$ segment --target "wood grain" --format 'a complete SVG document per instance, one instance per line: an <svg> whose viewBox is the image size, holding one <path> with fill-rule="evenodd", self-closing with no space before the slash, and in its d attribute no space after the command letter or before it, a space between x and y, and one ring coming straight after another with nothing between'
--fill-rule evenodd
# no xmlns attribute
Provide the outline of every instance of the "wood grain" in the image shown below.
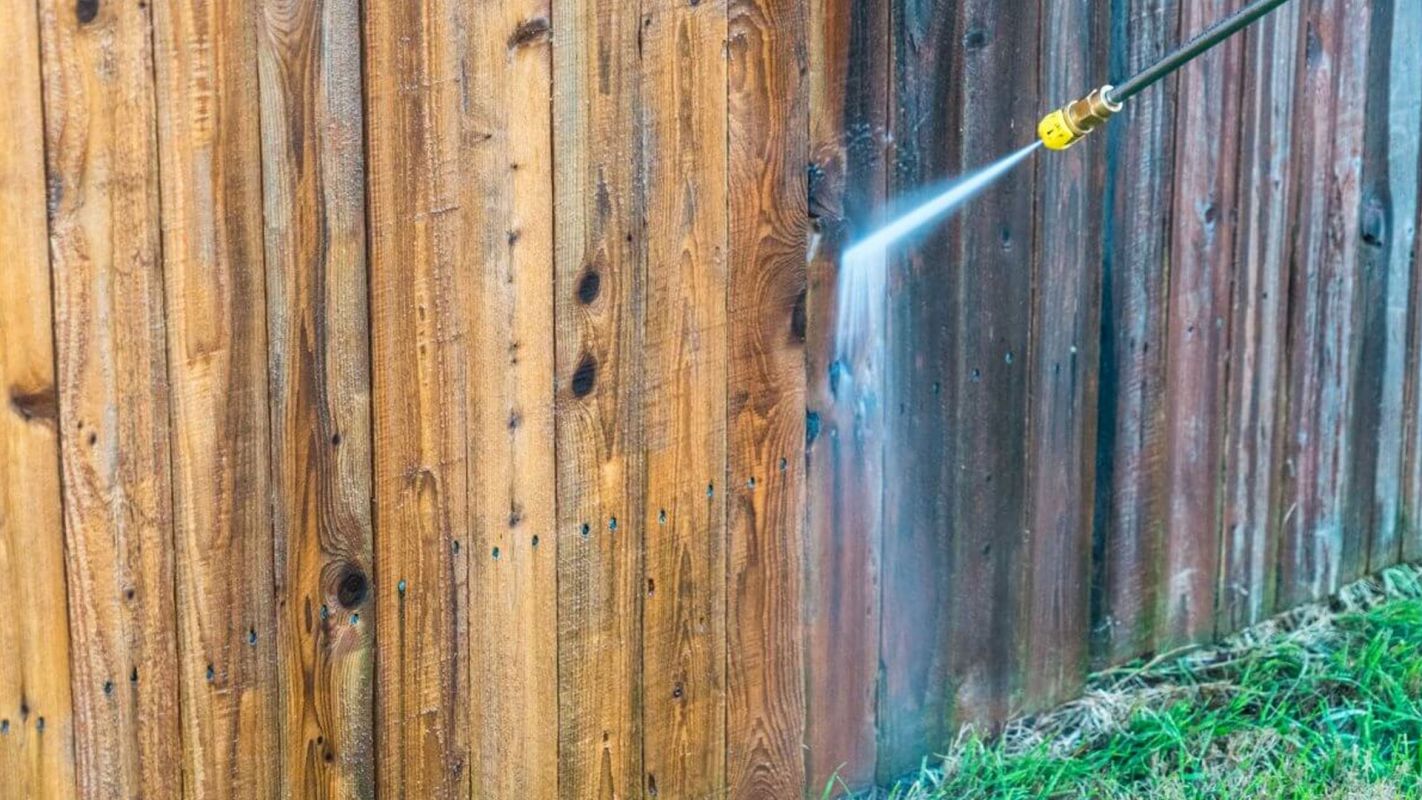
<svg viewBox="0 0 1422 800"><path fill-rule="evenodd" d="M469 538L469 403L472 275L462 267L464 197L462 103L469 86L458 44L464 10L444 0L423 0L406 4L380 3L367 7L365 26L368 204L371 311L372 409L375 494L376 728L376 795L447 800L470 795L470 558L492 558L491 552L473 552ZM339 611L334 626L371 624Z"/></svg>
<svg viewBox="0 0 1422 800"><path fill-rule="evenodd" d="M806 463L807 501L805 612L806 771L809 795L823 791L833 778L858 788L873 782L877 749L876 706L879 659L883 464L882 354L859 348L842 361L835 344L837 289L841 253L857 237L872 229L883 202L886 177L884 142L887 130L885 94L889 77L888 5L864 0L811 0L809 7L809 110L810 120L809 211L811 230L808 250Z"/></svg>
<svg viewBox="0 0 1422 800"><path fill-rule="evenodd" d="M806 795L804 742L806 714L804 685L803 612L806 488L805 463L805 401L807 189L804 165L808 158L807 3L802 0L733 0L729 6L728 160L729 236L729 372L727 376L728 453L727 722L726 733L728 796L735 798L794 798Z"/></svg>
<svg viewBox="0 0 1422 800"><path fill-rule="evenodd" d="M1404 384L1403 414L1401 434L1404 450L1401 472L1400 546L1402 560L1415 561L1422 558L1422 370L1409 369ZM1411 235L1412 247L1405 252L1395 245L1391 257L1406 259L1412 275L1408 314L1406 364L1416 365L1422 357L1422 281L1416 274L1419 249L1419 232L1422 228L1422 211L1417 184L1411 184L1411 191L1406 188L1405 159L1389 162L1391 175L1396 164L1397 185L1394 191L1392 226L1400 240ZM1402 66L1422 58L1422 50L1408 45L1422 37L1422 6L1400 3L1394 8L1392 49L1408 54ZM1422 81L1417 71L1407 72L1400 68L1395 70L1391 79L1404 96L1414 96L1419 90L1415 81ZM1406 102L1390 103L1390 117L1404 128L1395 136L1406 137L1409 123L1414 134L1421 123L1409 119ZM1412 110L1422 114L1422 103L1416 103ZM1422 183L1422 166L1416 176ZM1408 214L1408 202L1414 206Z"/></svg>
<svg viewBox="0 0 1422 800"><path fill-rule="evenodd" d="M273 564L260 148L255 7L241 0L165 3L154 7L156 74L171 423L184 793L216 798L276 796L280 780L279 698Z"/></svg>
<svg viewBox="0 0 1422 800"><path fill-rule="evenodd" d="M559 794L560 798L627 797L642 795L642 598L646 588L643 565L646 474L643 444L643 350L646 309L643 148L641 75L638 60L643 19L632 4L615 0L555 0L552 13L559 31L554 40L555 279L558 580Z"/></svg>
<svg viewBox="0 0 1422 800"><path fill-rule="evenodd" d="M460 270L474 279L468 301L471 369L468 374L471 554L470 571L470 688L473 797L552 798L558 782L557 559L554 418L554 323L550 9L547 0L505 0L471 5L460 43L464 53L461 76L469 102L462 116L460 161L465 171L458 215L463 223Z"/></svg>
<svg viewBox="0 0 1422 800"><path fill-rule="evenodd" d="M290 797L367 798L375 796L373 732L374 625L345 625L349 614L372 614L372 567L370 379L359 7L343 0L263 0L258 23L271 429L281 702L281 795Z"/></svg>
<svg viewBox="0 0 1422 800"><path fill-rule="evenodd" d="M1288 254L1295 196L1289 162L1292 149L1299 14L1296 4L1286 4L1244 34L1243 74L1258 76L1243 87L1237 195L1238 221L1235 244L1225 435L1220 564L1215 627L1217 634L1232 632L1262 620L1274 610L1280 516L1276 470L1283 441L1279 421L1286 390L1282 380L1287 356L1286 326L1289 278Z"/></svg>
<svg viewBox="0 0 1422 800"><path fill-rule="evenodd" d="M73 640L76 761L81 796L160 796L180 786L181 749L178 710L177 616L174 603L174 527L170 457L169 379L167 373L151 13L141 5L106 5L91 17L68 5L44 4L41 15L46 71L46 134L51 203L50 251L54 269L55 332L68 554L68 582Z"/></svg>
<svg viewBox="0 0 1422 800"><path fill-rule="evenodd" d="M7 0L0 7L0 35L12 50L0 84L8 109L0 119L0 285L0 388L5 403L0 409L0 581L6 589L0 595L0 658L0 796L42 799L77 797L75 766L75 726L70 687L70 642L66 602L64 534L59 468L60 430L57 405L46 210L45 131L41 83L40 32L34 5Z"/></svg>

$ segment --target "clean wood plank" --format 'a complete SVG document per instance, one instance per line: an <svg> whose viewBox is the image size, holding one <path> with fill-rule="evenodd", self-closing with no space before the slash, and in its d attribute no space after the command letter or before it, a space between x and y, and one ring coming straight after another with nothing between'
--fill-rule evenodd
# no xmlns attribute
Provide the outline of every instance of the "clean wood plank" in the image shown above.
<svg viewBox="0 0 1422 800"><path fill-rule="evenodd" d="M473 797L555 797L558 778L556 489L552 382L554 377L553 218L550 9L547 0L504 0L469 6L462 77L470 101L462 121L463 192L460 201L464 229L461 271L473 276L470 311L469 433L471 554L470 571L470 688Z"/></svg>
<svg viewBox="0 0 1422 800"><path fill-rule="evenodd" d="M262 140L276 594L278 613L282 796L369 798L374 794L373 709L374 625L346 625L350 614L370 614L372 589L371 451L368 294L366 275L359 7L348 0L263 0L259 13L258 42Z"/></svg>
<svg viewBox="0 0 1422 800"><path fill-rule="evenodd" d="M729 294L728 453L728 466L727 711L727 793L734 798L795 798L805 796L805 714L803 627L805 516L805 402L807 187L809 81L805 78L808 5L804 0L732 0L729 10Z"/></svg>
<svg viewBox="0 0 1422 800"><path fill-rule="evenodd" d="M873 784L877 745L875 706L879 667L880 613L879 569L882 542L883 412L878 400L882 362L875 354L860 351L840 362L835 343L837 288L841 253L857 237L870 231L883 204L886 176L884 141L887 131L885 95L889 80L888 4L856 0L811 0L809 38L810 135L809 196L810 233L807 306L807 389L806 434L807 506L805 616L806 765L808 790L813 797L834 777L855 788Z"/></svg>
<svg viewBox="0 0 1422 800"><path fill-rule="evenodd" d="M558 483L559 796L564 798L637 796L643 793L641 703L643 562L645 466L643 446L643 332L646 299L641 84L638 58L642 17L622 0L556 0L553 6L554 38L555 301Z"/></svg>
<svg viewBox="0 0 1422 800"><path fill-rule="evenodd" d="M1359 354L1358 258L1361 167L1365 123L1366 71L1370 4L1359 0L1308 0L1302 9L1300 91L1299 113L1294 123L1295 159L1293 166L1299 197L1291 262L1295 271L1291 292L1287 439L1281 463L1283 522L1278 603L1284 608L1328 595L1362 570L1366 531L1345 529L1343 516L1352 463L1349 453L1357 444L1349 422L1356 400L1350 389Z"/></svg>
<svg viewBox="0 0 1422 800"><path fill-rule="evenodd" d="M1165 346L1168 354L1165 375L1165 474L1169 489L1164 515L1165 534L1158 569L1155 644L1157 653L1204 640L1213 634L1219 566L1224 429L1234 235L1237 226L1236 177L1239 149L1241 40L1234 38L1204 55L1179 72L1174 191ZM1223 0L1184 0L1179 28L1187 37L1230 12L1234 4Z"/></svg>
<svg viewBox="0 0 1422 800"><path fill-rule="evenodd" d="M1065 154L1045 154L1037 160L1038 207L1032 314L1027 482L1028 502L1022 592L1020 648L1023 665L1022 708L1032 710L1049 707L1079 694L1089 662L1090 566L1095 470L1103 229L1106 138L1099 136ZM1089 0L1042 3L1043 60L1053 66L1040 72L1043 107L1057 107L1104 79L1109 38L1109 10Z"/></svg>
<svg viewBox="0 0 1422 800"><path fill-rule="evenodd" d="M1218 635L1232 632L1262 620L1274 610L1280 516L1276 471L1282 440L1279 423L1284 394L1290 235L1293 177L1289 167L1292 149L1299 14L1298 5L1290 2L1245 33L1242 74L1256 76L1243 86L1237 200L1239 227L1235 237L1234 287L1232 304L1221 529L1222 542L1215 628Z"/></svg>
<svg viewBox="0 0 1422 800"><path fill-rule="evenodd" d="M279 709L270 480L266 334L255 6L240 0L211 3L182 1L155 5L155 50L169 374L183 756L184 793L209 797L271 797L279 792Z"/></svg>
<svg viewBox="0 0 1422 800"><path fill-rule="evenodd" d="M51 255L54 267L54 304L68 538L70 610L73 638L76 753L81 796L163 796L180 786L181 748L178 711L177 615L174 603L174 544L163 277L161 266L158 157L150 10L138 4L105 4L92 14L75 6L44 4L41 17L46 71L46 133L51 202Z"/></svg>
<svg viewBox="0 0 1422 800"><path fill-rule="evenodd" d="M1097 491L1093 557L1092 632L1094 659L1098 665L1120 663L1147 651L1153 646L1157 577L1156 564L1162 553L1166 504L1164 395L1166 282L1173 181L1175 82L1170 79L1131 100L1108 128L1106 237L1102 295L1102 322ZM1110 75L1119 81L1162 56L1178 43L1179 4L1174 0L1126 0L1112 19Z"/></svg>
<svg viewBox="0 0 1422 800"><path fill-rule="evenodd" d="M376 715L376 796L452 799L470 794L469 558L492 558L492 552L473 552L468 539L468 389L471 371L469 302L473 280L461 263L463 186L461 108L472 77L463 72L457 38L463 10L444 0L367 5L365 19L367 168L371 314L372 406L375 501ZM335 625L371 624L340 612ZM503 371L503 362L486 368Z"/></svg>
<svg viewBox="0 0 1422 800"><path fill-rule="evenodd" d="M66 603L64 538L59 467L60 430L56 391L46 210L45 133L41 79L39 25L33 4L7 0L0 7L0 32L12 55L0 79L7 110L0 118L0 252L5 253L0 274L0 389L5 395L0 414L0 579L6 590L0 594L0 670L0 796L43 799L76 797L74 735L70 680L70 643Z"/></svg>
<svg viewBox="0 0 1422 800"><path fill-rule="evenodd" d="M727 0L704 0L700 3L648 5L642 11L641 55L645 200L645 299L643 366L643 412L646 484L642 521L646 591L643 601L643 753L646 794L706 798L725 794L726 501L727 257Z"/></svg>

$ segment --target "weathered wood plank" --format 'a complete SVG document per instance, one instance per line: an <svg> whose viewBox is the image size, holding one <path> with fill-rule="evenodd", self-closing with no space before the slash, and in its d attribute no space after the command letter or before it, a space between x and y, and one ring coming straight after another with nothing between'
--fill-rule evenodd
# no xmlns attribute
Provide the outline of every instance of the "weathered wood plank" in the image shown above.
<svg viewBox="0 0 1422 800"><path fill-rule="evenodd" d="M642 621L645 464L643 446L643 326L646 302L641 80L638 56L642 18L636 7L620 0L554 0L554 80L555 276L558 581L559 795L564 798L637 796L642 793Z"/></svg>
<svg viewBox="0 0 1422 800"><path fill-rule="evenodd" d="M243 0L176 2L154 5L156 76L171 419L184 793L214 798L275 796L279 791L279 709L269 456L269 424L255 6Z"/></svg>
<svg viewBox="0 0 1422 800"><path fill-rule="evenodd" d="M4 394L4 407L0 409L0 579L6 590L0 594L0 668L0 796L43 799L76 797L75 726L70 687L70 642L66 600L64 534L60 481L60 428L57 405L46 210L45 131L40 58L40 32L34 4L7 0L0 7L0 33L11 57L0 77L0 92L8 106L0 121L0 286L0 389Z"/></svg>
<svg viewBox="0 0 1422 800"><path fill-rule="evenodd" d="M1281 464L1283 521L1278 603L1285 607L1325 596L1362 571L1366 531L1344 529L1345 494L1350 485L1351 451L1357 444L1349 422L1356 400L1350 387L1359 357L1358 219L1365 116L1366 61L1370 4L1359 0L1307 0L1302 9L1302 64L1299 73L1299 114L1294 123L1294 170L1299 196L1292 263L1294 269L1290 313L1287 439Z"/></svg>
<svg viewBox="0 0 1422 800"><path fill-rule="evenodd" d="M281 693L281 795L366 799L374 796L373 706L374 625L348 625L348 615L371 613L372 540L369 340L359 8L347 0L263 0L259 17L258 46L262 136L273 497Z"/></svg>
<svg viewBox="0 0 1422 800"><path fill-rule="evenodd" d="M727 0L703 0L697 4L647 4L642 10L641 56L645 198L645 315L642 386L646 484L642 521L646 591L643 599L642 740L646 794L706 798L725 794L726 525L727 343Z"/></svg>
<svg viewBox="0 0 1422 800"><path fill-rule="evenodd" d="M1234 235L1237 226L1236 173L1239 152L1241 40L1234 37L1179 71L1174 190L1166 329L1165 414L1165 476L1169 487L1163 522L1165 527L1157 592L1155 647L1157 652L1204 640L1213 634L1219 567L1225 408ZM1184 0L1180 28L1184 37L1203 29L1232 10L1233 4L1224 0Z"/></svg>
<svg viewBox="0 0 1422 800"><path fill-rule="evenodd" d="M1418 255L1422 247L1422 204L1419 200L1419 187L1414 183L1410 192L1401 187L1394 192L1393 227L1399 238L1411 237L1412 246L1405 251L1394 248L1392 257L1405 259L1406 268L1412 276L1408 318L1407 372L1403 409L1404 460L1402 466L1400 541L1402 559L1410 561L1422 559L1422 371L1415 368L1422 356L1422 278L1417 277ZM1391 78L1398 91L1413 97L1422 89L1422 71L1401 69L1422 58L1422 50L1413 45L1422 38L1422 5L1399 3L1394 9L1392 46L1395 52L1406 52L1406 56L1395 56L1403 61ZM1393 136L1404 137L1410 132L1415 134L1418 122L1407 115L1405 101L1391 104L1395 126ZM1406 187L1407 174L1402 169L1404 160L1389 163L1398 167L1397 186ZM1415 175L1422 183L1422 166ZM1407 202L1415 207L1408 213Z"/></svg>
<svg viewBox="0 0 1422 800"><path fill-rule="evenodd" d="M1165 332L1174 152L1176 83L1171 79L1132 99L1105 132L1108 138L1104 269L1103 274L1097 494L1093 555L1092 638L1097 665L1119 663L1153 648L1158 578L1157 563L1162 553L1167 494L1165 483ZM1123 0L1113 6L1110 74L1118 81L1165 54L1178 40L1179 6L1177 0Z"/></svg>
<svg viewBox="0 0 1422 800"><path fill-rule="evenodd" d="M468 6L462 76L469 99L461 134L463 249L460 270L472 277L470 359L476 367L468 373L471 553L470 576L470 679L473 797L551 798L556 794L558 777L556 493L552 380L554 375L553 218L550 9L547 0L504 0Z"/></svg>
<svg viewBox="0 0 1422 800"><path fill-rule="evenodd" d="M883 424L881 355L863 350L840 362L835 339L840 256L851 242L872 228L883 204L885 185L886 94L889 74L888 4L861 0L811 0L809 7L810 231L807 304L807 372L806 453L807 507L805 612L806 772L810 796L821 791L833 777L857 788L872 784L875 774L877 739L875 704L879 662L880 618L879 570L882 541Z"/></svg>
<svg viewBox="0 0 1422 800"><path fill-rule="evenodd" d="M93 13L62 4L43 4L41 14L46 72L46 137L51 200L50 251L54 268L55 329L68 553L78 784L83 796L162 796L180 786L181 748L178 711L177 615L174 603L174 537L170 459L169 385L166 362L156 117L149 9L135 4L101 6Z"/></svg>
<svg viewBox="0 0 1422 800"><path fill-rule="evenodd" d="M1022 708L1043 709L1074 696L1083 687L1088 665L1091 541L1094 506L1102 260L1106 139L1100 136L1064 154L1044 154L1037 159L1038 202L1031 340L1026 530L1019 644L1023 665ZM1105 80L1110 8L1085 0L1042 3L1042 58L1053 67L1040 71L1043 107L1057 107Z"/></svg>
<svg viewBox="0 0 1422 800"><path fill-rule="evenodd" d="M1279 424L1284 392L1290 237L1293 177L1289 167L1293 136L1299 12L1297 4L1287 4L1245 33L1242 75L1256 76L1244 85L1241 106L1242 127L1236 203L1240 225L1236 234L1225 431L1221 559L1215 625L1217 634L1232 632L1262 620L1274 610L1279 520L1276 468L1282 443Z"/></svg>
<svg viewBox="0 0 1422 800"><path fill-rule="evenodd" d="M808 119L807 49L808 4L803 0L732 0L729 9L728 143L729 371L727 376L728 452L727 729L728 796L735 798L796 798L806 795L803 622L805 519L805 378Z"/></svg>
<svg viewBox="0 0 1422 800"><path fill-rule="evenodd" d="M469 547L468 482L470 343L469 299L473 278L462 267L461 107L471 78L463 72L457 36L464 10L443 0L377 4L365 7L368 192L375 504L376 624L376 796L452 799L470 794L469 558L492 558ZM371 624L337 611L336 625Z"/></svg>

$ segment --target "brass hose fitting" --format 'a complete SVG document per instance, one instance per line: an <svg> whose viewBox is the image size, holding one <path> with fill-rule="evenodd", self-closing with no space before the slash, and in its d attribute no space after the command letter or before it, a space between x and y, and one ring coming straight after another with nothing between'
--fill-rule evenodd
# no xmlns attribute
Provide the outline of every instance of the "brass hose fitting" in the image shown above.
<svg viewBox="0 0 1422 800"><path fill-rule="evenodd" d="M1121 104L1112 100L1110 94L1114 87L1106 85L1092 91L1086 96L1052 112L1042 119L1038 127L1038 135L1047 148L1053 150L1064 150L1104 123L1122 108Z"/></svg>

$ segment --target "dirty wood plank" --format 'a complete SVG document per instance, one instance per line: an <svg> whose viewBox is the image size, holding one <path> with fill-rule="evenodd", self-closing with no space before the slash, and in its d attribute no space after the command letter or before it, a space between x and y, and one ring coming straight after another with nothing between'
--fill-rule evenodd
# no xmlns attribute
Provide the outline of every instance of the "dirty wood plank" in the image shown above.
<svg viewBox="0 0 1422 800"><path fill-rule="evenodd" d="M1365 562L1365 531L1344 529L1345 494L1350 485L1351 449L1357 445L1349 420L1356 402L1351 386L1359 355L1358 220L1365 113L1369 4L1360 0L1308 0L1301 10L1303 22L1293 169L1299 194L1292 264L1295 271L1291 289L1287 437L1281 465L1283 521L1278 603L1284 608L1328 595L1360 572Z"/></svg>
<svg viewBox="0 0 1422 800"><path fill-rule="evenodd" d="M1106 237L1103 270L1098 462L1093 548L1092 630L1093 658L1097 665L1116 664L1150 650L1153 642L1158 577L1156 564L1162 553L1167 495L1165 481L1165 322L1174 154L1175 82L1171 78L1132 99L1107 129ZM1119 81L1168 52L1178 41L1179 5L1175 0L1123 0L1112 17L1110 76Z"/></svg>
<svg viewBox="0 0 1422 800"><path fill-rule="evenodd" d="M1403 410L1404 462L1402 468L1400 537L1401 559L1408 561L1422 560L1422 370L1407 369ZM1390 171L1397 166L1396 190L1393 195L1393 227L1399 239L1411 236L1411 248L1392 250L1392 258L1405 259L1404 263L1412 276L1409 307L1407 364L1416 365L1422 357L1422 281L1416 274L1419 252L1422 248L1422 205L1419 201L1419 187L1416 183L1407 191L1405 161L1390 161ZM1422 5L1399 3L1394 8L1392 46L1395 52L1406 52L1403 67L1422 58L1422 51L1411 44L1422 39ZM1415 97L1422 88L1422 70L1407 71L1399 67L1391 77L1395 91L1406 97ZM1390 115L1394 121L1391 136L1404 137L1409 133L1416 134L1418 122L1407 115L1405 101L1390 105ZM1413 174L1422 183L1422 166ZM1417 103L1415 109L1422 109L1422 103ZM1413 206L1409 214L1408 202Z"/></svg>
<svg viewBox="0 0 1422 800"><path fill-rule="evenodd" d="M1090 583L1100 331L1103 198L1099 190L1105 179L1106 138L1098 137L1064 154L1051 154L1037 160L1039 194L1032 311L1027 492L1025 571L1019 590L1023 597L1019 646L1023 663L1022 709L1044 709L1076 695L1083 686L1088 666ZM1058 107L1104 79L1109 38L1109 9L1088 0L1042 3L1043 59L1054 67L1040 71L1043 108Z"/></svg>
<svg viewBox="0 0 1422 800"><path fill-rule="evenodd" d="M270 493L268 392L255 6L239 0L212 3L178 2L154 5L156 79L171 423L184 793L208 797L269 797L279 792L279 704Z"/></svg>
<svg viewBox="0 0 1422 800"><path fill-rule="evenodd" d="M550 9L547 0L506 0L470 6L462 45L469 106L462 119L461 160L466 170L460 201L463 224L461 271L474 277L470 303L470 362L478 367L468 374L471 554L470 571L470 688L473 797L551 798L556 794L558 777L556 493L553 404L554 352Z"/></svg>
<svg viewBox="0 0 1422 800"><path fill-rule="evenodd" d="M925 751L940 751L946 741L951 689L946 661L949 613L955 595L951 582L951 483L955 475L949 421L956 395L951 388L959 378L952 355L955 333L951 320L960 273L952 267L957 228L947 223L935 225L915 243L878 254L888 275L884 315L872 344L883 349L881 399L884 419L882 585L877 773L879 783L891 782L918 766ZM944 102L958 79L960 64L954 60L962 31L954 2L935 2L894 8L890 32L891 68L888 116L893 132L888 139L888 215L902 213L912 202L962 172L963 157L959 145L964 115L958 103Z"/></svg>
<svg viewBox="0 0 1422 800"><path fill-rule="evenodd" d="M643 768L647 795L714 797L725 793L726 500L727 256L727 0L704 0L700 3L648 5L642 9L641 55L645 200L645 310L642 388L646 483L642 521L646 591L643 600Z"/></svg>
<svg viewBox="0 0 1422 800"><path fill-rule="evenodd" d="M60 481L60 429L57 404L46 209L45 134L40 55L40 30L34 4L7 0L0 7L0 34L13 50L0 82L8 108L0 118L0 248L4 254L0 276L0 389L5 395L0 412L0 579L6 590L0 593L0 668L0 796L43 799L76 797L75 729L70 680L70 641L66 602L64 528Z"/></svg>
<svg viewBox="0 0 1422 800"><path fill-rule="evenodd" d="M727 735L728 796L735 798L794 798L806 795L803 612L805 523L805 384L808 119L807 49L808 4L803 0L732 0L729 9L728 121L729 182L729 369L727 377L728 450Z"/></svg>
<svg viewBox="0 0 1422 800"><path fill-rule="evenodd" d="M1241 41L1234 37L1180 70L1177 87L1183 101L1177 106L1175 172L1166 330L1165 415L1165 475L1169 488L1163 522L1165 527L1157 592L1155 647L1157 652L1204 640L1213 634L1219 565L1225 409L1234 236L1237 225L1236 166L1238 162ZM1203 29L1233 9L1226 0L1187 0L1182 4L1180 29L1185 37Z"/></svg>
<svg viewBox="0 0 1422 800"><path fill-rule="evenodd" d="M1351 419L1354 437L1352 483L1347 492L1346 525L1366 531L1365 571L1376 571L1394 564L1400 556L1403 489L1404 396L1409 364L1407 360L1407 328L1417 207L1419 127L1422 123L1422 56L1417 45L1422 26L1417 3L1401 2L1374 3L1370 28L1359 240L1360 297L1361 311L1359 370L1355 377L1356 407Z"/></svg>
<svg viewBox="0 0 1422 800"><path fill-rule="evenodd" d="M841 362L835 341L840 256L852 241L871 230L884 199L886 172L884 148L889 74L888 5L864 0L811 0L809 6L809 211L811 230L808 250L806 459L807 503L805 614L806 767L808 790L813 797L835 775L853 788L868 786L874 781L877 748L876 705L880 635L879 574L882 539L883 423L880 355L860 349Z"/></svg>
<svg viewBox="0 0 1422 800"><path fill-rule="evenodd" d="M1220 563L1215 629L1221 636L1260 621L1274 611L1279 515L1276 468L1281 450L1280 413L1284 398L1290 233L1294 177L1289 169L1293 135L1299 15L1297 4L1286 4L1245 33L1242 74L1256 76L1245 84L1240 108L1241 130L1237 196L1238 222L1235 243L1225 434Z"/></svg>
<svg viewBox="0 0 1422 800"><path fill-rule="evenodd" d="M163 283L150 10L137 4L105 5L92 12L75 6L44 4L41 13L45 67L47 158L51 197L50 251L54 269L55 330L68 555L78 784L82 796L162 796L180 785L181 748L178 711L177 615L174 603L174 541Z"/></svg>
<svg viewBox="0 0 1422 800"><path fill-rule="evenodd" d="M263 0L258 19L259 82L261 107L273 498L281 699L281 795L368 799L374 795L373 730L374 624L348 625L348 614L370 615L372 560L370 378L359 10L348 0Z"/></svg>
<svg viewBox="0 0 1422 800"><path fill-rule="evenodd" d="M376 707L377 796L451 799L470 794L469 559L482 556L469 547L468 477L470 329L467 304L473 282L462 264L461 104L471 78L462 71L458 37L463 9L442 0L377 4L367 6L365 21L367 155L375 521ZM333 626L372 624L337 610Z"/></svg>
<svg viewBox="0 0 1422 800"><path fill-rule="evenodd" d="M642 625L645 464L643 446L643 328L646 300L641 85L638 51L642 18L635 5L617 0L555 0L554 113L556 391L559 697L559 796L564 798L634 796L642 794Z"/></svg>

